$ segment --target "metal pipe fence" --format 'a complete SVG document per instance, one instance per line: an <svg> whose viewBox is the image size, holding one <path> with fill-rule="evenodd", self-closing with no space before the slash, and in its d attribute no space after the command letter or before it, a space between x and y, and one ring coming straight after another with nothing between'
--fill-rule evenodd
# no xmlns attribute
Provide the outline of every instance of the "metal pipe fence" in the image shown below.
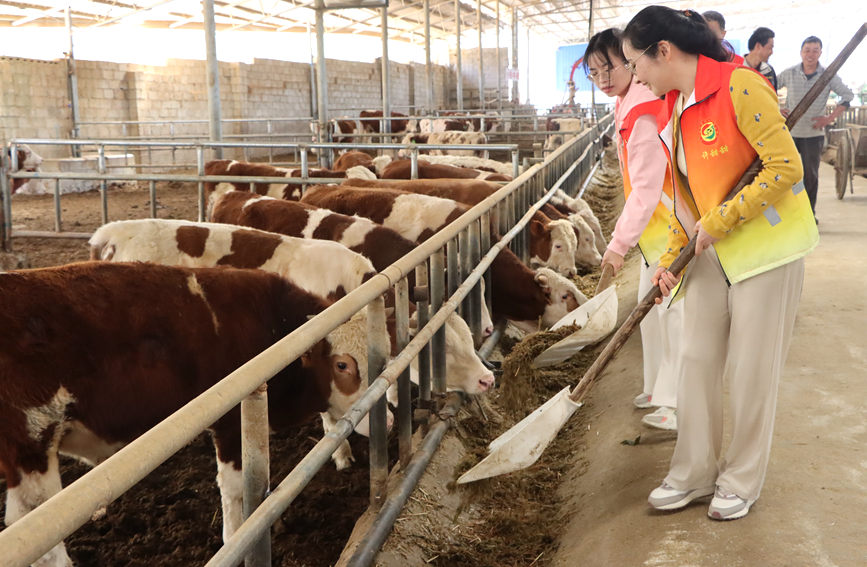
<svg viewBox="0 0 867 567"><path fill-rule="evenodd" d="M329 178L309 177L309 154L314 151L319 155L347 149L386 151L403 151L411 155L413 179L418 177L417 161L420 152L435 150L466 150L477 151L489 149L511 153L513 177L518 177L518 146L511 144L458 145L430 144L292 144L247 144L247 148L290 149L298 153L300 160L301 177L206 176L204 170L206 153L216 148L236 148L237 144L229 142L202 142L176 143L173 147L189 150L195 157L196 174L164 173L109 173L106 163L107 148L165 148L161 142L139 142L123 140L71 140L13 139L8 144L11 150L10 165L0 169L0 175L5 181L1 188L5 213L3 218L2 241L5 249L10 249L13 237L90 238L90 233L63 230L60 182L65 181L92 181L100 190L101 219L103 224L108 222L108 182L137 183L148 183L151 194L150 217L156 217L156 182L195 183L197 187L198 221L206 220L206 206L205 183L244 182L264 182L302 185L340 183L343 178ZM34 179L54 181L55 227L52 231L13 230L13 212L11 208L11 179ZM96 172L36 172L18 171L16 147L23 144L37 148L41 146L68 146L80 148L94 147L97 153Z"/></svg>
<svg viewBox="0 0 867 567"><path fill-rule="evenodd" d="M444 433L435 420L428 423L433 436L425 441L417 458L412 456L409 437L411 427L407 369L415 357L420 361L420 406L429 410L431 419L442 407L445 372L442 341L434 340L448 317L469 297L466 309L475 314L482 299L479 282L493 259L505 245L514 245L526 257L526 226L533 214L556 190L582 181L575 171L589 171L595 159L593 151L601 148L601 132L613 122L607 118L589 131L555 151L543 164L535 165L377 275L234 372L15 523L0 532L0 547L6 566L27 566L87 521L97 509L108 505L243 400L253 418L244 424L245 436L252 449L245 452L244 469L263 471L262 445L267 446L267 421L257 420L268 403L263 403L267 380L346 320L395 285L399 341L407 344L381 372L372 367L371 383L363 395L272 492L266 495L267 473L245 474L245 522L206 565L236 565L249 556L253 565L264 565L267 553L250 554L266 539L270 528L375 404L383 405L386 389L396 381L400 383L398 417L401 462L415 460L406 466L408 483L400 492L408 495L420 475L418 461L427 461ZM501 240L486 247L479 235L488 229L490 211L496 210L508 229ZM420 329L412 341L408 339L408 301L416 299ZM467 266L460 280L443 280L444 252L447 266ZM371 428L371 451L386 451L386 434ZM9 176L0 173L5 205L9 203ZM413 272L418 276L415 290L409 290L404 277ZM395 517L394 503L385 503L386 523ZM378 522L375 549L382 543L385 524ZM388 476L386 471L371 469L371 481ZM202 184L206 180L200 175L183 177ZM366 559L353 564L369 564L373 554L365 551ZM479 330L475 319L470 326L475 335ZM104 181L106 173L94 177Z"/></svg>

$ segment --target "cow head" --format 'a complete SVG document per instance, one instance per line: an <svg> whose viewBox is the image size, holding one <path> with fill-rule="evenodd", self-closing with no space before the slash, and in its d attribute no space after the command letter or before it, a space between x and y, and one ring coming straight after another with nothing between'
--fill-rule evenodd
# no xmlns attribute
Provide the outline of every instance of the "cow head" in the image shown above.
<svg viewBox="0 0 867 567"><path fill-rule="evenodd" d="M531 221L530 230L532 255L531 263L551 268L568 277L576 275L575 257L578 244L574 229L571 223L563 218L555 221L550 221L546 224L539 220Z"/></svg>
<svg viewBox="0 0 867 567"><path fill-rule="evenodd" d="M593 230L580 214L576 214L569 215L569 220L573 226L573 231L577 238L577 247L575 253L575 262L578 267L587 270L591 270L600 265L601 261L601 257L596 244Z"/></svg>
<svg viewBox="0 0 867 567"><path fill-rule="evenodd" d="M448 372L447 377L447 386L449 390L457 390L472 394L478 394L486 392L494 386L495 380L493 373L482 364L473 347L473 342L470 328L464 320L454 313L449 316L445 324L446 330L446 360Z"/></svg>
<svg viewBox="0 0 867 567"><path fill-rule="evenodd" d="M481 394L492 388L495 382L494 374L482 364L473 347L473 338L469 327L465 321L454 312L446 320L443 326L446 334L445 343L447 378L446 388L451 391L461 391L471 394ZM411 378L414 383L418 383L418 359L414 358L411 364ZM415 312L409 321L411 337L416 334L418 326ZM396 406L395 392L390 392L390 401Z"/></svg>
<svg viewBox="0 0 867 567"><path fill-rule="evenodd" d="M38 171L43 161L43 158L37 154L26 144L16 145L17 171L26 171L33 172ZM7 155L11 158L12 153L11 146L7 148Z"/></svg>
<svg viewBox="0 0 867 567"><path fill-rule="evenodd" d="M380 298L378 305L371 304L372 308L365 308L327 335L326 340L328 347L328 372L330 379L330 391L328 401L328 413L336 422L357 401L366 389L368 384L368 339L385 358L390 351L390 341ZM369 435L369 419L366 415L354 429L359 433L365 436ZM372 329L368 329L368 317L371 317ZM389 413L389 424L394 420ZM308 352L306 364L310 364Z"/></svg>
<svg viewBox="0 0 867 567"><path fill-rule="evenodd" d="M561 319L568 313L587 301L587 297L582 294L573 282L548 268L538 268L535 274L535 281L540 285L546 296L547 302L542 318L543 327L548 328Z"/></svg>

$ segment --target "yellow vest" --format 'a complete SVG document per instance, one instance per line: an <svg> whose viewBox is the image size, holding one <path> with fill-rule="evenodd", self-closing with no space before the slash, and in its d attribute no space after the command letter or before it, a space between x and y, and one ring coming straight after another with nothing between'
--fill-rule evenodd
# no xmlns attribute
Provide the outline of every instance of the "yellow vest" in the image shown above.
<svg viewBox="0 0 867 567"><path fill-rule="evenodd" d="M764 78L753 70L699 56L694 96L696 103L686 107L679 119L673 109L678 93L672 90L665 98L667 111L660 114L660 129L675 185L675 215L683 226L691 230L697 219L712 236L722 237L714 246L729 283L736 283L790 262L809 253L818 244L818 232L802 180L800 157L776 105L770 101L776 98ZM756 148L762 153L763 171L731 200L722 202L747 168L759 155ZM756 131L749 140L739 127L733 96L748 96L749 114L741 118L756 122ZM687 180L680 174L676 161L678 127L681 132L687 166ZM740 211L749 208L761 211L750 218L743 217ZM763 199L762 191L767 191L773 198ZM789 187L780 194L781 183ZM721 233L713 234L720 227L726 227ZM736 70L740 73L734 81L732 76ZM783 173L774 174L774 168ZM735 88L743 90L733 94Z"/></svg>

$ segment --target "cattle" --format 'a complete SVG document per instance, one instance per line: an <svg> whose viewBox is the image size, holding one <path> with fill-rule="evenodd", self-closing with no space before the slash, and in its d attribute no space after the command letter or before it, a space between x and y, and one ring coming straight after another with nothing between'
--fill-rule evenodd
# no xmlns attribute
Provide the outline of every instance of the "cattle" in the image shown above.
<svg viewBox="0 0 867 567"><path fill-rule="evenodd" d="M564 215L551 205L547 203L541 207L540 211L551 219L563 220L569 223L572 227L577 239L577 246L575 252L575 256L576 266L587 271L595 269L601 262L601 256L596 245L594 233L591 228L581 216L576 214L571 217Z"/></svg>
<svg viewBox="0 0 867 567"><path fill-rule="evenodd" d="M333 170L338 171L345 171L354 166L362 166L366 167L371 171L376 173L376 170L374 166L373 158L368 154L361 151L352 150L340 155L335 161L332 167Z"/></svg>
<svg viewBox="0 0 867 567"><path fill-rule="evenodd" d="M578 243L576 235L570 222L566 220L553 221L540 212L536 212L530 224L530 239L531 265L539 265L549 267L566 276L576 275L575 257ZM438 197L448 198L470 206L477 204L500 189L497 184L483 181L469 180L433 179L401 181L391 180L365 180L354 179L344 181L342 185L368 188L383 187ZM493 216L492 220L496 225L497 221Z"/></svg>
<svg viewBox="0 0 867 567"><path fill-rule="evenodd" d="M555 134L551 134L547 136L543 147L546 152L552 151L575 137L577 132L583 131L584 127L584 123L583 118L549 118L546 121L546 130L549 132L558 132Z"/></svg>
<svg viewBox="0 0 867 567"><path fill-rule="evenodd" d="M197 223L189 221L152 219L113 222L100 227L90 239L91 259L117 262L142 261L189 267L209 267L225 265L241 268L254 268L276 273L304 290L334 301L341 298L375 274L375 269L368 259L335 242L324 240L300 239L259 230L217 223ZM338 470L348 467L351 461L351 452L347 441L332 455ZM323 414L323 427L327 434L335 424L328 414ZM377 317L384 318L382 300L370 304L377 312Z"/></svg>
<svg viewBox="0 0 867 567"><path fill-rule="evenodd" d="M205 164L204 171L206 176L231 176L286 177L301 178L301 168L292 169L276 167L268 164L244 162L232 160L211 160ZM290 199L299 199L301 192L301 185L296 183L252 183L252 189L250 182L232 182L231 185L236 189L242 191L251 191L257 194ZM316 178L346 178L346 172L325 169L309 168L307 177ZM205 182L205 192L213 192L219 184L212 182Z"/></svg>
<svg viewBox="0 0 867 567"><path fill-rule="evenodd" d="M440 179L444 178L467 179L477 179L491 181L511 181L513 177L495 172L482 171L463 167L456 167L451 165L431 163L427 160L428 156L424 156L424 159L419 159L417 163L417 179ZM411 161L407 159L392 160L380 173L381 179L411 179ZM429 156L433 157L454 157L452 156Z"/></svg>
<svg viewBox="0 0 867 567"><path fill-rule="evenodd" d="M414 144L449 145L482 145L487 143L487 138L485 134L481 132L459 132L450 131L446 132L438 132L426 134L408 134L401 140L401 144ZM476 156L488 159L488 150L454 149L437 149L428 151L431 155L437 155ZM408 151L404 150L400 150L397 154L401 157L406 157Z"/></svg>
<svg viewBox="0 0 867 567"><path fill-rule="evenodd" d="M357 214L385 227L390 228L409 240L417 242L424 241L467 211L469 207L453 200L393 190L381 190L329 185L324 185L310 188L302 197L302 202L343 214Z"/></svg>
<svg viewBox="0 0 867 567"><path fill-rule="evenodd" d="M327 307L329 301L304 291L276 275L257 270L167 267L153 264L88 262L0 274L0 295L16 298L0 311L0 346L4 362L0 382L0 466L7 483L6 523L11 525L61 489L58 452L94 465L102 461ZM367 379L367 340L387 349L386 321L377 321L369 335L365 312L361 311L268 381L269 424L279 432L296 426L324 412L341 417L358 398ZM236 407L209 427L217 452L217 479L221 492L225 542L242 522L242 506L240 407ZM71 565L62 541L36 564Z"/></svg>
<svg viewBox="0 0 867 567"><path fill-rule="evenodd" d="M18 171L35 172L39 171L44 158L37 154L26 144L16 144L17 169L9 171L13 173ZM42 181L39 179L33 179L13 178L11 181L10 194L44 194L46 191ZM11 164L12 149L10 144L6 151Z"/></svg>
<svg viewBox="0 0 867 567"><path fill-rule="evenodd" d="M381 133L380 120L383 116L383 111L379 110L361 110L360 117L364 131L370 133ZM405 114L399 112L391 111L390 116L398 120L389 120L389 131L394 134L403 134L407 129L409 117Z"/></svg>
<svg viewBox="0 0 867 567"><path fill-rule="evenodd" d="M594 234L596 247L600 254L604 254L607 244L599 221L595 214L586 201L579 197L571 197L562 190L557 190L550 200L551 205L560 210L560 207L564 207L567 211L565 213L570 220L577 214L590 226Z"/></svg>
<svg viewBox="0 0 867 567"><path fill-rule="evenodd" d="M443 199L397 191L327 186L310 188L301 201L322 206L346 214L355 214L366 217L394 230L410 240L422 241L441 229L469 207L448 199ZM493 316L499 315L523 324L523 328L535 328L540 318L544 326L550 326L586 299L572 282L547 268L540 268L535 275L509 249L503 249L491 263L492 303Z"/></svg>
<svg viewBox="0 0 867 567"><path fill-rule="evenodd" d="M276 273L308 292L317 294L331 301L338 300L373 276L377 271L368 259L335 242L323 240L311 240L289 237L260 230L217 223L200 223L182 220L152 219L114 221L100 227L89 240L91 260L122 262L140 261L187 267L201 267L230 266L240 268L254 268Z"/></svg>
<svg viewBox="0 0 867 567"><path fill-rule="evenodd" d="M470 122L465 119L459 119L448 117L444 118L429 119L427 118L421 119L411 119L408 124L407 131L415 133L427 133L451 131L467 131Z"/></svg>
<svg viewBox="0 0 867 567"><path fill-rule="evenodd" d="M383 270L413 250L417 244L392 230L379 225L364 217L343 215L305 203L256 196L245 192L230 191L212 196L212 221L246 226L284 235L316 239L333 240L368 258L377 270ZM487 307L482 305L482 332L485 337L492 333L493 325ZM415 286L414 272L407 276L410 288Z"/></svg>
<svg viewBox="0 0 867 567"><path fill-rule="evenodd" d="M423 159L432 164L439 164L471 169L485 172L498 173L511 179L514 172L512 164L489 159L472 156L436 155L424 154Z"/></svg>
<svg viewBox="0 0 867 567"><path fill-rule="evenodd" d="M448 119L464 124L463 130L470 132L482 132L481 117L477 116L470 117L466 112L447 112L443 115ZM488 113L485 117L485 121L484 132L490 132L495 130L499 122L498 115Z"/></svg>
<svg viewBox="0 0 867 567"><path fill-rule="evenodd" d="M413 250L417 244L392 230L361 216L349 216L301 202L289 201L257 196L246 192L230 191L211 195L211 221L246 226L284 235L316 239L333 240L369 259L377 270L383 270ZM482 309L482 336L489 336L494 329L488 309L483 304ZM414 272L407 275L410 289L415 287Z"/></svg>
<svg viewBox="0 0 867 567"><path fill-rule="evenodd" d="M381 270L411 251L416 245L387 229L360 217L348 217L298 202L261 197L245 192L231 191L214 196L212 220L257 228L271 232L308 238L336 240L372 259L375 267ZM447 384L449 388L476 394L481 393L493 386L494 376L480 361L472 348L474 338L465 322L454 314L446 319L446 358L448 371ZM348 444L344 443L332 456L340 469L348 466L352 457ZM483 336L489 336L494 329L487 308L482 305ZM417 384L418 362L416 358L412 363L411 377ZM409 276L410 288L414 287L414 276Z"/></svg>

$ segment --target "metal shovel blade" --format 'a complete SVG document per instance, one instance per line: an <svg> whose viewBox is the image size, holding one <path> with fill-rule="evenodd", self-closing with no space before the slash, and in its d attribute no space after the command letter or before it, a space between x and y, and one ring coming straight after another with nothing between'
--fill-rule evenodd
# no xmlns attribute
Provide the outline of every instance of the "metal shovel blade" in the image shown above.
<svg viewBox="0 0 867 567"><path fill-rule="evenodd" d="M565 423L582 404L572 401L569 397L571 387L567 386L541 406L489 444L489 455L457 480L457 484L463 484L526 468L535 463Z"/></svg>

